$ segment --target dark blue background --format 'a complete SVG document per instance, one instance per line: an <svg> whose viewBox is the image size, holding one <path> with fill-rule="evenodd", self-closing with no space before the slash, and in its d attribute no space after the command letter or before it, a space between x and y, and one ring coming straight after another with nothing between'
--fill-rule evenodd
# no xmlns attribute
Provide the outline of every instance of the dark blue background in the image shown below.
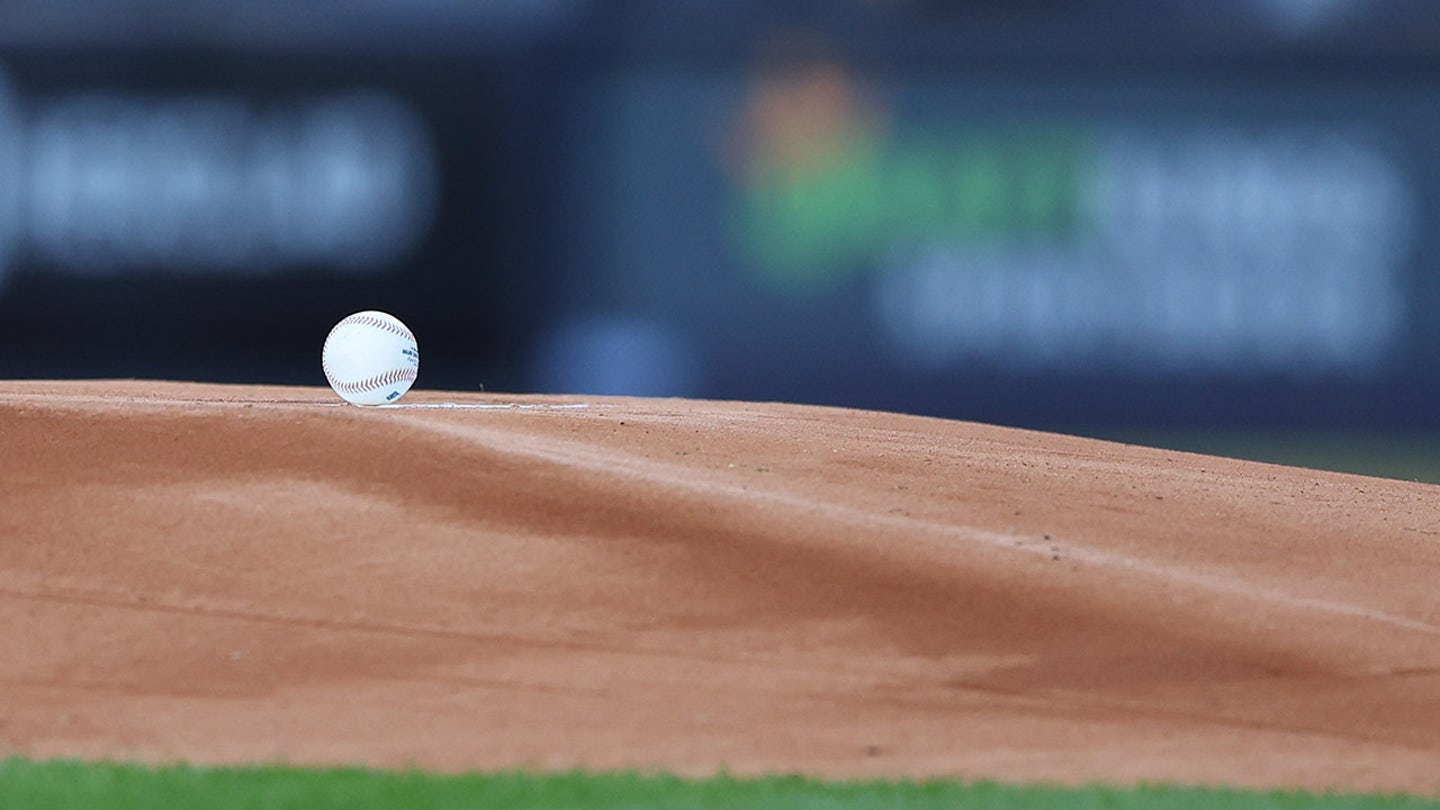
<svg viewBox="0 0 1440 810"><path fill-rule="evenodd" d="M354 91L378 92L405 105L423 125L435 173L431 214L419 241L374 272L357 273L322 262L284 262L262 274L130 261L99 274L75 270L23 242L0 268L0 375L8 377L134 377L320 384L319 347L330 324L356 309L385 309L404 319L421 338L421 387L518 391L560 390L819 402L1074 430L1120 426L1404 429L1438 427L1437 229L1440 213L1440 29L1425 2L1337 4L1334 18L1284 15L1277 4L1232 2L1196 14L1184 3L588 3L556 2L493 3L469 12L401 3L362 3L342 21L304 4L66 3L64 25L51 4L18 3L0 12L0 72L9 88L11 127L27 128L53 105L97 94L143 102L221 97L247 105L262 117ZM1404 326L1378 366L1365 372L1289 374L1282 369L1128 366L1123 355L1098 363L1034 368L995 354L922 369L902 361L875 331L864 266L843 283L808 296L779 296L751 284L731 237L738 186L725 165L725 138L759 66L789 46L801 59L817 52L888 103L892 132L983 132L1016 119L1104 127L1230 128L1259 137L1276 126L1332 126L1368 132L1414 193L1409 249L1395 272L1404 302ZM0 155L0 183L24 187L24 165L8 176Z"/></svg>

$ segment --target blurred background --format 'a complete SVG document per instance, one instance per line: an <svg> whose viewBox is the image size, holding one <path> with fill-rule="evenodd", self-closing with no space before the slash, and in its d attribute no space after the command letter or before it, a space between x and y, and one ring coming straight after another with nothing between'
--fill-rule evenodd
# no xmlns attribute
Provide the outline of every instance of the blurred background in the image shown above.
<svg viewBox="0 0 1440 810"><path fill-rule="evenodd" d="M1440 474L1440 130L1440 16L1428 0L499 0L0 0L0 377L122 377L323 385L318 352L330 325L356 309L385 309L408 323L421 340L421 388L778 400L904 411L1430 481Z"/></svg>

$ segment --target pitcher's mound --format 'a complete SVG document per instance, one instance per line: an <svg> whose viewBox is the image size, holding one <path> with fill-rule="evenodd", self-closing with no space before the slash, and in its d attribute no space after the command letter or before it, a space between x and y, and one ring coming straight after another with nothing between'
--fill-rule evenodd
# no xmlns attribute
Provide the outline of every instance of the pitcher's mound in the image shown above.
<svg viewBox="0 0 1440 810"><path fill-rule="evenodd" d="M285 762L466 769L665 769L685 774L799 772L830 777L929 776L1072 782L1166 782L1440 793L1440 487L1285 468L934 419L798 406L665 400L521 397L414 392L396 409L340 406L329 391L133 382L0 383L0 754L204 762Z"/></svg>

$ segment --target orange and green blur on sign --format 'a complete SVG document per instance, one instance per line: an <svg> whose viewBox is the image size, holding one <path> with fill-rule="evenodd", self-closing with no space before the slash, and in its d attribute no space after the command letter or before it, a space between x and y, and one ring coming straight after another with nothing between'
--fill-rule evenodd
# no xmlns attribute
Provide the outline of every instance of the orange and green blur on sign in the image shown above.
<svg viewBox="0 0 1440 810"><path fill-rule="evenodd" d="M745 113L745 146L736 234L742 253L761 284L777 292L805 293L842 282L891 249L928 243L1017 245L1066 241L1086 218L1082 189L1085 167L1094 165L1092 139L1084 128L960 125L943 132L905 131L892 126L885 115L863 101L861 93L837 67L820 65L801 75L762 84L753 89Z"/></svg>

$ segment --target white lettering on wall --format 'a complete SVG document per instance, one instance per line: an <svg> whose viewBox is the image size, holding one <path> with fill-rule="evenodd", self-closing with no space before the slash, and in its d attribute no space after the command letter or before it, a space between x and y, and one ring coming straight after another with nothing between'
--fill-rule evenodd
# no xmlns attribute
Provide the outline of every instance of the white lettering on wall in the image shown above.
<svg viewBox="0 0 1440 810"><path fill-rule="evenodd" d="M986 362L1020 371L1149 368L1153 370L1282 371L1301 376L1336 372L1361 375L1377 369L1405 323L1400 269L1413 242L1416 203L1411 190L1382 151L1358 137L1307 128L1261 135L1215 130L1183 134L1118 134L1103 142L1083 193L1090 221L1066 243L934 243L897 248L877 278L876 300L882 328L899 358L934 370L958 362Z"/></svg>
<svg viewBox="0 0 1440 810"><path fill-rule="evenodd" d="M176 274L260 275L303 265L354 273L373 272L411 251L431 224L435 202L435 154L422 122L408 107L386 95L362 91L269 108L229 95L146 97L117 93L95 93L37 101L27 113L0 82L0 275L14 249L52 270L95 276L161 270Z"/></svg>

